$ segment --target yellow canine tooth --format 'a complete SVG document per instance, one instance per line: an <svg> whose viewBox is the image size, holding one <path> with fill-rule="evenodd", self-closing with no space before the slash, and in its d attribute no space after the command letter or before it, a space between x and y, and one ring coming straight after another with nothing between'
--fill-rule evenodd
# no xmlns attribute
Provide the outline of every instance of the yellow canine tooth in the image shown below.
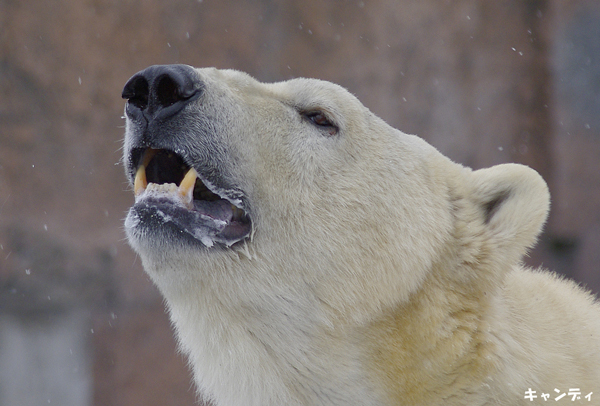
<svg viewBox="0 0 600 406"><path fill-rule="evenodd" d="M191 202L193 193L194 186L198 175L194 168L190 168L184 177L179 186L179 194L189 202Z"/></svg>
<svg viewBox="0 0 600 406"><path fill-rule="evenodd" d="M137 170L134 182L134 192L135 196L137 196L143 192L147 186L147 182L145 170L146 169L144 165L140 165Z"/></svg>
<svg viewBox="0 0 600 406"><path fill-rule="evenodd" d="M145 150L144 153L142 160L142 165L145 167L147 167L150 162L154 156L155 156L158 151L158 150L150 148L149 148Z"/></svg>
<svg viewBox="0 0 600 406"><path fill-rule="evenodd" d="M143 192L147 188L146 168L152 159L156 154L158 150L150 148L145 150L142 159L142 163L137 169L134 182L134 195L137 196Z"/></svg>

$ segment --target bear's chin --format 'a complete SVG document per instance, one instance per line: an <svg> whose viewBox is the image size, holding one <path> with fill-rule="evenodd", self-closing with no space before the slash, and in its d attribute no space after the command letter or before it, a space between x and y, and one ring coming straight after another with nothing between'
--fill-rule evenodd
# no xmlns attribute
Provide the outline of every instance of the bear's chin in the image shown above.
<svg viewBox="0 0 600 406"><path fill-rule="evenodd" d="M167 199L148 198L138 202L130 209L126 218L125 225L129 238L136 240L138 244L153 246L164 246L170 243L179 245L183 244L202 245L208 248L218 245L229 247L246 239L251 234L251 223L247 221L233 221L231 215L232 211L228 202L213 204L213 212L217 210L223 213L223 218L212 217L204 210L188 209Z"/></svg>

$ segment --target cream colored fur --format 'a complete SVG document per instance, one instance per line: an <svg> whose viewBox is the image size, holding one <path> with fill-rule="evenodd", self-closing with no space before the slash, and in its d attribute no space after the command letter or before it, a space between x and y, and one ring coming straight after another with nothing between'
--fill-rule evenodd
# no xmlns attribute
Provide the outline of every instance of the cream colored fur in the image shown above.
<svg viewBox="0 0 600 406"><path fill-rule="evenodd" d="M548 272L523 268L521 258L535 242L548 213L549 201L547 186L535 170L511 163L474 171L450 161L422 140L389 127L345 90L328 82L300 79L265 85L240 72L199 69L197 73L206 86L201 109L210 110L216 138L232 155L232 177L249 198L253 227L252 239L230 247L197 248L174 241L148 242L128 228L131 245L141 256L144 267L164 295L183 351L187 354L200 392L220 406L249 405L522 405L556 403L554 389L580 388L583 395L593 391L592 401L563 399L563 403L598 405L600 397L600 307L588 293ZM309 109L324 110L340 129L337 135L326 135L297 112ZM539 396L533 403L523 397L528 389L552 394L546 403Z"/></svg>

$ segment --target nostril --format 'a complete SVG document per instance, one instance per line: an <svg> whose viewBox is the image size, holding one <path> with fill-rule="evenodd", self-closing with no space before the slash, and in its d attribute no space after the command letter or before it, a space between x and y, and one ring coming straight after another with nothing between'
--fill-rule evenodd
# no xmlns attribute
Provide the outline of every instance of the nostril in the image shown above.
<svg viewBox="0 0 600 406"><path fill-rule="evenodd" d="M181 90L179 84L174 81L169 75L165 75L157 80L156 91L156 97L159 104L163 107L167 107L172 105L179 101L184 100L188 98L183 95Z"/></svg>
<svg viewBox="0 0 600 406"><path fill-rule="evenodd" d="M148 105L149 95L149 86L148 82L143 76L138 76L131 79L126 85L123 90L122 94L122 98L127 99L132 104L137 107L141 109L145 109Z"/></svg>

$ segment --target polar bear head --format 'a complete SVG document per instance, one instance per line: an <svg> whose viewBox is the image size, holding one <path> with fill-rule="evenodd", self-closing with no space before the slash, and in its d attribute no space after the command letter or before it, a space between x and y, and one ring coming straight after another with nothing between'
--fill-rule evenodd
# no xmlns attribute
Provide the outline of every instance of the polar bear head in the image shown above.
<svg viewBox="0 0 600 406"><path fill-rule="evenodd" d="M126 219L126 231L131 245L140 255L146 269L168 299L190 288L214 289L219 294L236 294L251 300L254 295L309 295L328 304L341 317L367 317L376 309L405 301L420 285L435 264L443 263L448 269L472 260L487 266L474 272L500 273L515 264L535 240L546 217L549 201L546 185L535 171L512 163L474 172L450 161L422 139L401 132L384 123L342 87L321 80L297 79L271 84L260 83L244 73L232 70L198 69L182 65L153 66L131 77L122 94L128 101L124 160L127 174L135 190L136 200ZM457 278L479 277L455 268Z"/></svg>
<svg viewBox="0 0 600 406"><path fill-rule="evenodd" d="M131 245L142 258L143 265L165 297L183 350L189 355L199 387L224 404L325 404L323 398L338 400L329 404L375 404L375 380L366 379L368 359L380 359L379 370L390 358L374 347L365 328L391 309L399 309L391 326L379 329L394 336L394 348L413 348L433 337L454 348L457 341L449 341L446 312L468 316L493 307L492 298L506 276L535 241L547 216L549 197L546 185L536 172L522 165L508 164L475 171L450 161L422 139L400 132L380 120L342 87L320 80L296 79L274 84L260 83L242 72L174 65L149 67L133 76L122 91L127 101L124 164L136 198L124 226ZM414 368L402 385L396 377L389 379L406 388L421 373L430 380L434 371L424 368L418 350L411 356L398 355L400 372ZM482 349L490 344L459 335L462 344ZM421 326L438 330L428 336L405 326ZM480 366L478 384L488 377L489 366Z"/></svg>

